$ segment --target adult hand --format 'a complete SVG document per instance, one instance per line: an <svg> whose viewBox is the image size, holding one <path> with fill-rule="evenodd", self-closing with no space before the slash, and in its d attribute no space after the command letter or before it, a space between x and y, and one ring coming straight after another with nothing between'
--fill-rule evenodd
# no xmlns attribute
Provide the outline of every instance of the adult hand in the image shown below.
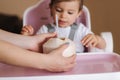
<svg viewBox="0 0 120 80"><path fill-rule="evenodd" d="M56 33L44 33L42 34L37 35L33 36L29 36L31 37L30 41L31 40L30 50L39 52L43 52L42 49L43 51L42 47L45 42L49 39L56 36Z"/></svg>
<svg viewBox="0 0 120 80"><path fill-rule="evenodd" d="M70 57L63 57L62 54L64 50L69 46L67 45L62 45L62 46L53 51L48 54L47 53L45 58L44 59L46 60L43 60L42 64L44 64L43 67L43 69L53 72L60 72L67 71L71 69L75 66L76 63L75 58L76 60L76 55L74 55Z"/></svg>

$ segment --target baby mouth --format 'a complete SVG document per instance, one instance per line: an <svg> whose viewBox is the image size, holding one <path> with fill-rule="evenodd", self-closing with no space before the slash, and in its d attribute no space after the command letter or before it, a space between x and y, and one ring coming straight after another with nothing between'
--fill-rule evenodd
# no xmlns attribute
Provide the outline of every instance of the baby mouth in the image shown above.
<svg viewBox="0 0 120 80"><path fill-rule="evenodd" d="M59 20L59 24L63 24L67 23L67 21L63 21Z"/></svg>

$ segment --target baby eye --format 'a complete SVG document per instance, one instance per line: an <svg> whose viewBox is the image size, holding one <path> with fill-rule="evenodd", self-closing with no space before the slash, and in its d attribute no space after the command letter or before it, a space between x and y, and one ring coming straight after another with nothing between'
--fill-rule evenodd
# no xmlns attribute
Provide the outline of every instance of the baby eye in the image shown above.
<svg viewBox="0 0 120 80"><path fill-rule="evenodd" d="M68 12L68 14L72 15L74 13L72 12Z"/></svg>
<svg viewBox="0 0 120 80"><path fill-rule="evenodd" d="M58 8L56 8L57 13L58 12L62 12L62 10Z"/></svg>

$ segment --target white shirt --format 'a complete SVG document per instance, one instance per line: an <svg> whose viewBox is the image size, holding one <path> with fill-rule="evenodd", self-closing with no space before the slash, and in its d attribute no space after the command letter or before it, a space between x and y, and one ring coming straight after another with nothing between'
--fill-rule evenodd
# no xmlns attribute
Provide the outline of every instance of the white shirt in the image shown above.
<svg viewBox="0 0 120 80"><path fill-rule="evenodd" d="M74 42L76 47L76 51L77 53L84 52L84 47L81 42L81 41L83 38L84 37L88 34L91 33L93 33L91 30L86 27L81 23L79 25L78 23L78 28L75 33L73 42ZM64 28L58 27L57 32L58 36L60 37L64 37L68 38L70 33L71 28L70 27L69 25L68 27ZM48 29L46 25L44 25L38 30L37 34L46 33L48 33ZM54 27L55 27L56 30L56 26L54 24L50 24Z"/></svg>

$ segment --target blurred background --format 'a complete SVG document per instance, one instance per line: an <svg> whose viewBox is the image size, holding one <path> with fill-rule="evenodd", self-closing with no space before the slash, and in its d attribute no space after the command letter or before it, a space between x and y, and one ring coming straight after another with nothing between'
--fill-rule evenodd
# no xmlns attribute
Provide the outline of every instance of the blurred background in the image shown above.
<svg viewBox="0 0 120 80"><path fill-rule="evenodd" d="M97 34L100 34L102 32L112 32L113 36L114 46L114 52L119 53L120 53L120 41L119 43L120 39L119 31L120 23L120 4L119 6L120 0L84 0L84 3L88 8L90 12L91 16L92 27L92 31ZM30 6L34 5L35 4L39 1L41 0L0 0L0 26L2 25L6 25L6 27L11 29L11 27L15 29L14 30L10 30L11 32L18 33L20 32L22 25L22 21L23 13L25 10L26 9ZM8 25L5 24L8 23ZM7 15L7 19L6 17Z"/></svg>

